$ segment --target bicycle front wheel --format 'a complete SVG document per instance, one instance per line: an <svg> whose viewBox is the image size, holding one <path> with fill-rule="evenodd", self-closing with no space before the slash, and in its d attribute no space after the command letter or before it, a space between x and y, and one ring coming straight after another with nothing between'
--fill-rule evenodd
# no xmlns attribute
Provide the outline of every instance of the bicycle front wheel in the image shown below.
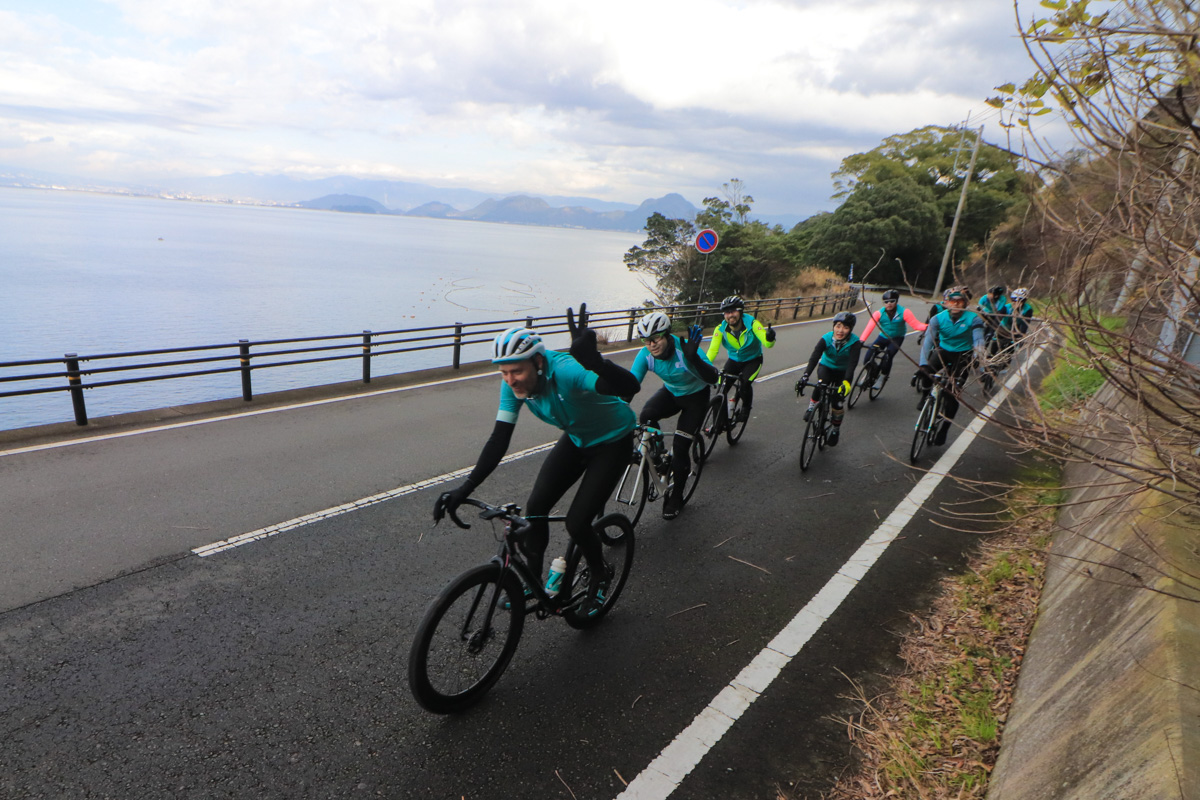
<svg viewBox="0 0 1200 800"><path fill-rule="evenodd" d="M581 606L586 597L590 576L587 561L582 558L582 550L572 543L568 548L567 561L567 575L571 577L571 598L562 615L569 626L578 629L587 629L596 626L615 604L626 582L633 563L634 549L634 531L629 519L619 513L610 513L592 524L601 542L605 561L614 571L601 606L590 614L583 612Z"/></svg>
<svg viewBox="0 0 1200 800"><path fill-rule="evenodd" d="M737 393L734 403L732 417L727 419L727 423L725 431L726 439L730 445L735 445L741 437L748 422L749 415L746 412L744 399L740 391L735 390Z"/></svg>
<svg viewBox="0 0 1200 800"><path fill-rule="evenodd" d="M915 427L910 453L910 463L916 464L926 444L931 441L934 418L936 399L931 394L926 396L918 415Z"/></svg>
<svg viewBox="0 0 1200 800"><path fill-rule="evenodd" d="M459 712L475 704L494 686L508 665L517 647L523 628L525 606L523 588L517 575L491 562L469 570L449 584L429 607L419 626L410 651L408 674L410 688L417 702L428 711L442 714Z"/></svg>
<svg viewBox="0 0 1200 800"><path fill-rule="evenodd" d="M813 455L817 451L820 431L820 414L815 412L806 423L800 451L800 466L802 471L806 471L810 465Z"/></svg>
<svg viewBox="0 0 1200 800"><path fill-rule="evenodd" d="M640 452L626 469L616 488L613 498L614 510L625 515L633 525L637 524L646 505L650 489L650 479L649 468Z"/></svg>
<svg viewBox="0 0 1200 800"><path fill-rule="evenodd" d="M717 393L711 400L702 424L700 432L703 443L703 456L705 460L712 451L723 429L725 413L725 400L723 394Z"/></svg>

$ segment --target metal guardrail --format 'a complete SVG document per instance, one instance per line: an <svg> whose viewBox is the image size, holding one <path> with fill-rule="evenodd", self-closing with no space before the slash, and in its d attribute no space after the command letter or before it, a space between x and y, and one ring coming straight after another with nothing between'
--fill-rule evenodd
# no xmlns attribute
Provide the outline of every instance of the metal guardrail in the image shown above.
<svg viewBox="0 0 1200 800"><path fill-rule="evenodd" d="M257 370L360 358L363 383L371 383L372 359L405 353L451 348L450 367L459 368L463 346L489 343L497 333L519 324L548 335L567 332L565 315L556 315L349 334L252 341L243 339L235 343L83 355L68 353L62 357L0 363L0 386L32 381L65 380L62 385L0 391L0 398L69 392L77 425L88 425L84 390L236 372L240 374L243 400L253 400L252 373ZM756 316L771 315L777 320L789 312L794 320L805 310L807 317L852 306L857 299L858 290L850 287L841 292L819 296L746 300L747 310ZM601 330L623 330L625 342L633 340L635 321L650 310L662 310L674 319L714 317L720 313L712 303L655 307L642 307L589 313L589 326ZM183 367L182 371L97 380L98 377ZM7 376L3 371L53 365L60 369ZM134 362L104 367L96 363L120 359ZM197 354L193 357L158 359L185 354Z"/></svg>

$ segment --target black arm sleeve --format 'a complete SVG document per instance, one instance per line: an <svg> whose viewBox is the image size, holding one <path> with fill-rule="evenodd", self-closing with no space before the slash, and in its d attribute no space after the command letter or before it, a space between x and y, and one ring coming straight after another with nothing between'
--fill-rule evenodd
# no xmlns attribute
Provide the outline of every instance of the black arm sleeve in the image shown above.
<svg viewBox="0 0 1200 800"><path fill-rule="evenodd" d="M507 452L515 427L514 423L497 420L492 433L482 450L475 466L465 482L471 492L486 479L501 461Z"/></svg>
<svg viewBox="0 0 1200 800"><path fill-rule="evenodd" d="M640 391L641 386L637 379L632 373L609 360L605 359L602 366L594 371L598 376L596 391L600 394L625 398L630 398Z"/></svg>
<svg viewBox="0 0 1200 800"><path fill-rule="evenodd" d="M805 371L806 374L813 375L820 358L825 350L825 341L822 337L815 346Z"/></svg>
<svg viewBox="0 0 1200 800"><path fill-rule="evenodd" d="M719 373L715 367L700 356L698 351L689 351L685 349L684 356L696 372L700 379L711 385L716 383L719 377Z"/></svg>

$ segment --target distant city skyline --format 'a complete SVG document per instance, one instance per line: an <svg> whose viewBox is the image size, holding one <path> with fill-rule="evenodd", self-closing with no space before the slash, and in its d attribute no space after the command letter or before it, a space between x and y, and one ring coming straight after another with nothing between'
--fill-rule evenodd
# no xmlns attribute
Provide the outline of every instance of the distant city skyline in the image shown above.
<svg viewBox="0 0 1200 800"><path fill-rule="evenodd" d="M829 175L846 155L871 149L884 137L926 125L987 124L986 139L1008 147L994 111L984 104L997 85L1031 74L1008 0L845 0L837 5L806 0L696 0L687 4L616 1L586 5L552 0L434 2L430 0L353 0L335 5L302 0L286 8L261 0L112 0L108 2L0 0L0 164L133 183L248 172L310 179L346 175L503 193L573 195L632 205L676 191L697 204L732 178L742 179L760 214L805 216L835 207Z"/></svg>

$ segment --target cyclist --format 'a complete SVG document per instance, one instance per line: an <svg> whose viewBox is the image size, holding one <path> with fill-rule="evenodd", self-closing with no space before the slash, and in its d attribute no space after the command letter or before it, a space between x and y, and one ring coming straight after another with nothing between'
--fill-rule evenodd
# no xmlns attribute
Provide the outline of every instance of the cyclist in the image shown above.
<svg viewBox="0 0 1200 800"><path fill-rule="evenodd" d="M602 604L613 569L604 563L601 544L591 524L605 506L630 459L636 416L623 397L633 397L641 387L630 372L599 355L595 331L587 328L586 304L580 305L578 327L571 309L567 313L572 342L569 353L549 351L536 331L516 326L494 337L492 362L498 365L502 381L496 424L474 467L462 485L439 496L434 507L434 523L455 510L489 476L507 452L519 413L524 404L539 419L564 431L542 464L526 505L528 519L535 524L528 539L518 546L539 576L549 537L547 515L573 484L580 482L565 519L567 531L587 559L590 577L585 609L592 613Z"/></svg>
<svg viewBox="0 0 1200 800"><path fill-rule="evenodd" d="M640 383L650 371L659 376L664 385L646 401L639 416L640 422L657 428L662 419L680 415L675 431L687 434L674 436L672 450L672 489L663 500L663 517L668 520L676 518L682 509L682 495L686 479L691 467L690 436L697 436L705 416L710 396L710 385L717 382L718 372L705 355L698 352L703 330L697 325L689 328L686 340L670 333L671 320L664 312L652 311L639 320L636 331L645 345L636 355L630 371Z"/></svg>
<svg viewBox="0 0 1200 800"><path fill-rule="evenodd" d="M990 345L1001 327L1003 319L1007 312L1008 302L1006 296L1006 287L1002 285L996 285L991 288L987 294L980 298L977 305L979 313L982 317L985 324L985 341Z"/></svg>
<svg viewBox="0 0 1200 800"><path fill-rule="evenodd" d="M837 446L844 414L844 398L848 389L847 374L856 362L863 343L853 332L856 321L855 314L843 310L833 317L833 329L818 340L811 355L806 369L796 387L797 394L815 370L819 382L835 392L832 402L831 429L826 438L826 445ZM807 422L821 398L822 386L818 385L814 390L804 417Z"/></svg>
<svg viewBox="0 0 1200 800"><path fill-rule="evenodd" d="M918 377L923 394L931 389L931 375L944 369L951 380L951 390L945 397L944 418L934 436L933 445L943 445L949 428L959 406L958 396L966 376L976 359L983 361L985 354L983 321L976 313L966 310L967 297L960 287L949 291L946 301L947 309L933 317L926 332L919 359Z"/></svg>
<svg viewBox="0 0 1200 800"><path fill-rule="evenodd" d="M1014 339L1018 341L1028 333L1029 323L1034 314L1034 308L1028 299L1028 289L1022 287L1014 290L1010 296L1010 302L1011 312L1005 320L1006 325L1012 334Z"/></svg>
<svg viewBox="0 0 1200 800"><path fill-rule="evenodd" d="M886 350L883 356L879 375L876 379L876 387L881 389L884 376L889 376L895 354L899 351L908 330L925 331L928 325L919 321L910 309L898 305L899 291L890 288L882 294L883 308L871 315L868 323L861 337L864 344L870 341L870 336L878 325L879 335L869 348L864 348L863 365L869 364L872 356L872 349Z"/></svg>
<svg viewBox="0 0 1200 800"><path fill-rule="evenodd" d="M930 309L927 315L926 324L935 316L946 309L945 301L953 289L948 287L943 293L942 301L934 304Z"/></svg>
<svg viewBox="0 0 1200 800"><path fill-rule="evenodd" d="M739 295L731 295L723 300L720 307L725 319L714 330L707 354L708 361L714 364L723 342L729 355L723 371L744 377L744 404L741 412L744 419L749 416L753 403L753 391L752 382L759 372L763 362L763 348L773 348L776 338L776 333L770 323L765 327L751 315L744 313L745 303Z"/></svg>

